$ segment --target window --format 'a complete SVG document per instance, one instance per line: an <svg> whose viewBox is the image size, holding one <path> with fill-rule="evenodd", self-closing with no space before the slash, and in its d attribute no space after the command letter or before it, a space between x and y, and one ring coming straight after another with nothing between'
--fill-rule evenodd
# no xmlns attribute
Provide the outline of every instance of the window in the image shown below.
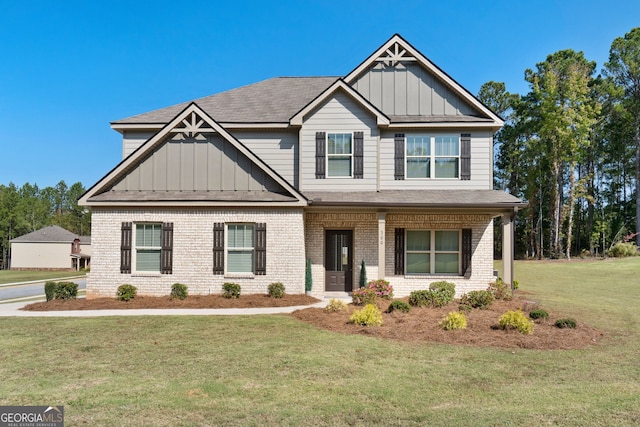
<svg viewBox="0 0 640 427"><path fill-rule="evenodd" d="M352 177L352 158L353 152L352 137L352 133L329 133L327 136L327 172L329 177Z"/></svg>
<svg viewBox="0 0 640 427"><path fill-rule="evenodd" d="M406 178L410 179L441 178L459 178L460 174L460 138L457 136L442 136L408 135L406 138L406 153L405 157L406 165Z"/></svg>
<svg viewBox="0 0 640 427"><path fill-rule="evenodd" d="M229 224L227 227L227 272L232 273L253 273L254 269L254 224Z"/></svg>
<svg viewBox="0 0 640 427"><path fill-rule="evenodd" d="M161 244L162 234L162 224L158 223L143 223L141 224L136 224L135 231L135 270L139 272L160 272L161 262L161 254L162 248Z"/></svg>
<svg viewBox="0 0 640 427"><path fill-rule="evenodd" d="M405 274L459 274L460 244L460 232L457 230L447 231L417 230L406 230L406 239Z"/></svg>

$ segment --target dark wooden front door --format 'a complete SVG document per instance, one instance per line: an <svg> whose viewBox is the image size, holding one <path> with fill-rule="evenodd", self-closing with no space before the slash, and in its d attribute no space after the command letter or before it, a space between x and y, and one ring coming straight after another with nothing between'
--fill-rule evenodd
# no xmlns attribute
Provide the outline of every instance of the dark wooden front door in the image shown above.
<svg viewBox="0 0 640 427"><path fill-rule="evenodd" d="M325 291L339 291L348 292L352 291L352 287L353 275L352 271L353 257L353 230L327 230L325 236L326 251L325 256Z"/></svg>

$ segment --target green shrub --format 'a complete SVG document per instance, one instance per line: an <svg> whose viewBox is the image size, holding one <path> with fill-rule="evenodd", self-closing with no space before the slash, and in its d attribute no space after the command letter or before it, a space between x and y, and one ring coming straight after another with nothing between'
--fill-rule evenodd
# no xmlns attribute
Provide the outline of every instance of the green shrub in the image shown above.
<svg viewBox="0 0 640 427"><path fill-rule="evenodd" d="M513 290L518 290L520 285L518 280L515 280L514 278L513 283Z"/></svg>
<svg viewBox="0 0 640 427"><path fill-rule="evenodd" d="M285 286L281 283L279 282L275 282L268 285L268 295L273 298L282 298L285 294Z"/></svg>
<svg viewBox="0 0 640 427"><path fill-rule="evenodd" d="M492 292L488 290L476 290L474 291L470 291L462 296L460 301L461 305L465 305L474 308L486 309L492 304L494 300L494 296Z"/></svg>
<svg viewBox="0 0 640 427"><path fill-rule="evenodd" d="M410 310L410 305L403 301L398 300L394 300L389 306L387 310L388 314L394 311L399 311L404 313L408 313Z"/></svg>
<svg viewBox="0 0 640 427"><path fill-rule="evenodd" d="M54 299L59 299L63 300L76 299L78 290L78 284L71 282L58 282L54 289Z"/></svg>
<svg viewBox="0 0 640 427"><path fill-rule="evenodd" d="M186 285L178 283L174 283L172 286L170 296L171 299L177 298L181 300L183 300L187 298L188 294L188 288Z"/></svg>
<svg viewBox="0 0 640 427"><path fill-rule="evenodd" d="M367 277L365 261L363 260L362 259L361 266L359 280L359 287L365 287L367 283Z"/></svg>
<svg viewBox="0 0 640 427"><path fill-rule="evenodd" d="M354 305L358 305L375 304L377 296L374 290L368 287L364 287L356 290L352 291L352 302Z"/></svg>
<svg viewBox="0 0 640 427"><path fill-rule="evenodd" d="M432 305L432 292L428 290L419 290L415 291L411 291L408 301L410 305L420 307L426 307Z"/></svg>
<svg viewBox="0 0 640 427"><path fill-rule="evenodd" d="M529 316L533 319L535 320L540 319L548 319L549 315L547 311L543 309L537 309L529 312Z"/></svg>
<svg viewBox="0 0 640 427"><path fill-rule="evenodd" d="M227 282L222 285L223 291L223 297L225 298L232 299L239 298L239 297L241 293L241 287L239 284Z"/></svg>
<svg viewBox="0 0 640 427"><path fill-rule="evenodd" d="M305 268L305 291L307 292L311 292L313 284L312 277L312 264L311 259L307 259L306 261Z"/></svg>
<svg viewBox="0 0 640 427"><path fill-rule="evenodd" d="M54 299L55 291L57 284L56 282L52 281L47 281L46 283L45 281L44 289L46 300L47 301Z"/></svg>
<svg viewBox="0 0 640 427"><path fill-rule="evenodd" d="M431 294L431 302L434 307L442 307L450 303L453 299L455 295L455 284L450 282L444 281L437 281L439 282L434 282L429 285L429 289Z"/></svg>
<svg viewBox="0 0 640 427"><path fill-rule="evenodd" d="M373 304L367 304L363 309L357 310L352 314L350 318L350 322L358 325L367 326L379 326L383 324L382 314L380 310Z"/></svg>
<svg viewBox="0 0 640 427"><path fill-rule="evenodd" d="M566 318L562 319L558 319L553 325L559 328L569 328L574 329L577 327L577 323L574 319L570 318Z"/></svg>
<svg viewBox="0 0 640 427"><path fill-rule="evenodd" d="M137 289L134 285L126 284L122 284L117 288L116 295L116 299L122 301L128 301L134 298L137 294Z"/></svg>
<svg viewBox="0 0 640 427"><path fill-rule="evenodd" d="M467 325L467 321L466 316L462 313L453 311L448 313L448 315L439 322L439 326L446 330L466 329Z"/></svg>
<svg viewBox="0 0 640 427"><path fill-rule="evenodd" d="M390 300L393 296L393 286L387 281L383 279L373 280L368 282L367 287L371 289L375 292L376 296L383 299Z"/></svg>
<svg viewBox="0 0 640 427"><path fill-rule="evenodd" d="M330 313L338 312L342 311L346 308L347 304L344 301L337 299L332 298L327 305L324 310L325 312Z"/></svg>
<svg viewBox="0 0 640 427"><path fill-rule="evenodd" d="M502 279L498 278L496 281L489 284L488 290L493 293L494 298L497 300L512 300L512 293L511 286L507 283L505 283Z"/></svg>
<svg viewBox="0 0 640 427"><path fill-rule="evenodd" d="M469 313L472 311L472 307L470 305L464 304L460 304L458 308L459 311L465 313Z"/></svg>
<svg viewBox="0 0 640 427"><path fill-rule="evenodd" d="M634 242L621 242L616 244L607 251L607 256L614 257L628 257L635 256L639 255L638 248Z"/></svg>
<svg viewBox="0 0 640 427"><path fill-rule="evenodd" d="M514 329L523 334L527 335L532 333L534 326L534 322L530 320L524 315L522 311L517 310L510 310L502 315L499 320L499 324L500 328L505 330L510 329Z"/></svg>

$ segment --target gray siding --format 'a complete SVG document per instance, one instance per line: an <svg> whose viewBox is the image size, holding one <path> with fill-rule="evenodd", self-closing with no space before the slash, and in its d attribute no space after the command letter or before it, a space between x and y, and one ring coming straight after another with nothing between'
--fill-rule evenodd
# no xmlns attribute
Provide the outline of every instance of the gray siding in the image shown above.
<svg viewBox="0 0 640 427"><path fill-rule="evenodd" d="M123 132L123 159L125 159L152 136L158 131L156 130L128 130Z"/></svg>
<svg viewBox="0 0 640 427"><path fill-rule="evenodd" d="M265 174L263 170L253 163L230 143L217 135L211 135L207 140L169 140L157 148L113 187L114 190L141 191L282 191L282 187Z"/></svg>
<svg viewBox="0 0 640 427"><path fill-rule="evenodd" d="M378 130L375 117L346 94L339 92L304 119L304 123L301 132L300 152L301 156L300 164L301 182L301 191L352 191L356 190L369 191L376 191L377 169L377 148ZM316 132L339 133L348 133L362 130L364 134L363 167L363 179L328 177L324 179L315 179L315 136Z"/></svg>
<svg viewBox="0 0 640 427"><path fill-rule="evenodd" d="M414 63L405 64L401 63L394 67L386 67L381 64L377 64L362 75L354 82L353 87L374 105L388 115L475 115L479 114L460 97L443 84L430 73L419 65Z"/></svg>
<svg viewBox="0 0 640 427"><path fill-rule="evenodd" d="M298 179L299 174L298 168L299 148L297 131L273 130L260 130L258 131L233 131L232 134L256 155L293 186L297 188L299 184Z"/></svg>
<svg viewBox="0 0 640 427"><path fill-rule="evenodd" d="M429 135L433 136L442 135L460 135L460 131L445 131L441 130L433 131L417 130L405 130L383 131L380 145L380 190L406 189L489 189L493 189L492 164L492 148L493 140L492 133L480 131L471 133L471 180L449 179L414 179L394 180L394 137L396 133Z"/></svg>

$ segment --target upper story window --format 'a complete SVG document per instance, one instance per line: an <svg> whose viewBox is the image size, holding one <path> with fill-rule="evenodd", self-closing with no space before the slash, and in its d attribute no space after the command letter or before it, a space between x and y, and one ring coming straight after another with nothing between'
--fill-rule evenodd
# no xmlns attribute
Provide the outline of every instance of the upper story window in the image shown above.
<svg viewBox="0 0 640 427"><path fill-rule="evenodd" d="M394 139L395 145L395 167L394 176L396 180L413 179L426 179L430 178L441 179L454 179L469 180L471 176L471 141L470 134L452 135L410 135L396 134Z"/></svg>
<svg viewBox="0 0 640 427"><path fill-rule="evenodd" d="M352 133L327 133L327 177L352 177L352 160L353 154Z"/></svg>

